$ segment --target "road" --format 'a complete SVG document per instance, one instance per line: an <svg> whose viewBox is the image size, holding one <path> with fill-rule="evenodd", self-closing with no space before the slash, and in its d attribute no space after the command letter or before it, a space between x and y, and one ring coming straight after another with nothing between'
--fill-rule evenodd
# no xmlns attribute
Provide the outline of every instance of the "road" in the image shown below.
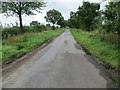
<svg viewBox="0 0 120 90"><path fill-rule="evenodd" d="M38 51L35 55L32 56L24 63L13 71L7 76L3 75L3 88L111 88L116 87L112 80L108 78L104 72L105 71L101 68L97 68L100 66L91 62L91 61L95 61L90 57L92 56L87 55L80 45L78 45L72 36L69 30L66 30L63 34L55 39L48 45L42 49Z"/></svg>

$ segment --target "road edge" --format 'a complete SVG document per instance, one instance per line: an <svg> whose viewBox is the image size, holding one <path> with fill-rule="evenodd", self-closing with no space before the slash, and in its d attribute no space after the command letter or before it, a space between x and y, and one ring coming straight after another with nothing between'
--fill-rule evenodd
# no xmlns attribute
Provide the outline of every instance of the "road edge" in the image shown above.
<svg viewBox="0 0 120 90"><path fill-rule="evenodd" d="M41 45L33 49L32 51L28 52L25 54L19 57L15 58L14 59L12 62L2 65L2 76L4 73L4 75L8 72L9 74L10 71L15 69L18 65L19 64L23 62L28 58L33 55L35 55L33 54L42 49L51 43L58 37L63 33L60 34L60 35L56 36L53 38L46 41Z"/></svg>

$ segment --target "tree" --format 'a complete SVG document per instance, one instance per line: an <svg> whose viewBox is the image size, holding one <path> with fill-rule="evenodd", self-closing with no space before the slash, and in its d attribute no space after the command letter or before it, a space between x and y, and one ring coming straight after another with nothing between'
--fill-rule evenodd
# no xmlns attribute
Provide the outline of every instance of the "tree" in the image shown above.
<svg viewBox="0 0 120 90"><path fill-rule="evenodd" d="M77 28L78 30L79 26L79 23L77 19L75 18L77 17L73 17L69 19L68 20L68 26L71 28Z"/></svg>
<svg viewBox="0 0 120 90"><path fill-rule="evenodd" d="M109 2L108 6L107 4L106 7L105 11L103 11L104 20L105 24L104 25L104 29L108 32L113 31L111 32L115 32L119 30L120 30L120 9L119 11L120 7L120 2Z"/></svg>
<svg viewBox="0 0 120 90"><path fill-rule="evenodd" d="M70 19L68 19L68 26L71 28L77 28L78 30L79 26L79 20L77 16L76 12L70 12Z"/></svg>
<svg viewBox="0 0 120 90"><path fill-rule="evenodd" d="M30 24L30 26L34 26L39 24L39 25L41 24L37 21L32 21Z"/></svg>
<svg viewBox="0 0 120 90"><path fill-rule="evenodd" d="M58 11L54 9L52 10L50 10L48 11L46 16L45 17L45 18L47 22L51 22L53 25L53 29L55 29L54 25L57 24L59 24L57 23L61 20L63 20L62 14Z"/></svg>
<svg viewBox="0 0 120 90"><path fill-rule="evenodd" d="M75 12L70 12L70 18L75 17Z"/></svg>
<svg viewBox="0 0 120 90"><path fill-rule="evenodd" d="M77 13L76 11L76 16L80 24L80 28L85 30L89 31L93 30L93 26L95 23L95 18L96 20L99 15L100 4L97 3L83 2L83 4L80 8L79 6Z"/></svg>
<svg viewBox="0 0 120 90"><path fill-rule="evenodd" d="M59 21L57 22L58 26L59 24L61 28L64 27L65 27L65 21L63 17L61 17Z"/></svg>
<svg viewBox="0 0 120 90"><path fill-rule="evenodd" d="M18 2L20 1L12 2L5 2L1 3L2 5L1 4L2 8L2 13L6 13L8 17L9 16L14 16L14 15L18 17L19 19L20 24L20 28L23 28L22 21L22 16L23 14L30 15L34 15L36 14L32 11L35 11L40 12L42 6L43 8L45 5L45 3L43 1L39 0L39 2ZM30 1L32 0L28 0Z"/></svg>

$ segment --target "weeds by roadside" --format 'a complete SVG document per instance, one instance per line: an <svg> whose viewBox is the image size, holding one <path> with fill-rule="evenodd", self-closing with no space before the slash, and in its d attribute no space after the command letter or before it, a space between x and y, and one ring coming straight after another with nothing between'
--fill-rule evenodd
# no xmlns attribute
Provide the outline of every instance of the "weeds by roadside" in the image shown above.
<svg viewBox="0 0 120 90"><path fill-rule="evenodd" d="M2 62L3 64L7 62L11 62L9 61L13 60L13 58L19 57L23 55L28 52L29 52L35 48L36 48L41 45L48 40L52 39L57 36L61 34L61 33L65 31L63 30L57 30L55 31L50 31L35 33L26 33L22 35L14 36L10 37L7 39L3 40L2 53Z"/></svg>

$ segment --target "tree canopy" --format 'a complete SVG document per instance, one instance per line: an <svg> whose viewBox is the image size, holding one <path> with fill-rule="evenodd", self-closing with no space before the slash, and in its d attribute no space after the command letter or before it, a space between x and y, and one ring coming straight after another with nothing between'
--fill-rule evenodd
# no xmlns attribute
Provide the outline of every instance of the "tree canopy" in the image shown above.
<svg viewBox="0 0 120 90"><path fill-rule="evenodd" d="M61 13L58 11L54 9L52 10L50 10L48 11L46 16L45 17L46 21L52 23L54 27L55 24L59 25L63 25L63 21L64 19Z"/></svg>
<svg viewBox="0 0 120 90"><path fill-rule="evenodd" d="M120 30L120 2L110 2L108 3L110 4L106 5L106 9L102 12L104 19L103 18L104 22L104 30L105 28L107 32L112 31L116 31Z"/></svg>
<svg viewBox="0 0 120 90"><path fill-rule="evenodd" d="M98 16L99 14L100 4L97 3L83 2L83 4L80 8L79 6L77 13L76 11L76 16L78 17L80 24L80 28L81 28L85 30L90 31L93 29L92 26L93 25L95 24L95 20Z"/></svg>
<svg viewBox="0 0 120 90"><path fill-rule="evenodd" d="M16 16L19 18L20 24L21 29L23 27L22 22L22 16L23 14L30 15L35 15L34 11L40 12L42 9L43 8L40 8L45 6L45 2L44 2L41 0L38 1L40 2L18 2L20 1L12 2L3 2L1 3L2 5L1 4L2 8L2 13L6 13L7 16Z"/></svg>
<svg viewBox="0 0 120 90"><path fill-rule="evenodd" d="M70 19L68 19L68 26L72 28L78 28L83 30L90 31L97 29L106 31L107 32L118 32L119 34L120 26L120 1L118 2L110 2L106 5L104 10L100 10L100 4L98 3L83 2L83 5L81 6L79 6L78 10L75 12L71 12L70 15Z"/></svg>
<svg viewBox="0 0 120 90"><path fill-rule="evenodd" d="M71 12L70 15L70 19L68 19L68 23L69 27L74 28L79 28L84 30L91 31L93 28L97 20L95 19L98 19L99 15L99 13L100 5L97 3L83 2L83 4L81 7L80 5L77 11L78 12Z"/></svg>

